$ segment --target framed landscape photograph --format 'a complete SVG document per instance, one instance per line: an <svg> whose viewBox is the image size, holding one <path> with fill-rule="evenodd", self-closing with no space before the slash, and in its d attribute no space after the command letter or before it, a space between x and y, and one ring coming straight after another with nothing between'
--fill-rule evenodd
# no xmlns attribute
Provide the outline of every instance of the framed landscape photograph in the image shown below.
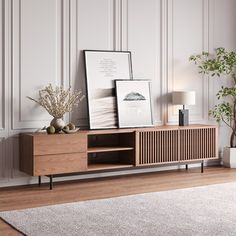
<svg viewBox="0 0 236 236"><path fill-rule="evenodd" d="M136 127L146 127L153 126L152 106L151 99L150 90L150 86L151 82L146 80L116 80L116 93L117 97L118 119L118 124L119 128Z"/></svg>
<svg viewBox="0 0 236 236"><path fill-rule="evenodd" d="M115 91L115 80L132 80L132 75L131 52L127 51L108 51L88 50L84 50L85 68L86 76L87 98L88 103L89 123L89 129L99 129L118 128L118 123L116 102Z"/></svg>

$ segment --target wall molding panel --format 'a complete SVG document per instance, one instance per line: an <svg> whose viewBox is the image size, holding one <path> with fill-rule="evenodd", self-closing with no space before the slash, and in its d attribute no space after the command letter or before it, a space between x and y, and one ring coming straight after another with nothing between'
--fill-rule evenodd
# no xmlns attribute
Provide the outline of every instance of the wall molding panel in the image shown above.
<svg viewBox="0 0 236 236"><path fill-rule="evenodd" d="M0 72L1 76L0 85L0 146L0 186L19 184L36 183L36 179L25 175L19 171L19 133L24 132L30 132L49 124L52 118L43 109L32 102L26 96L37 98L38 90L50 83L70 87L75 90L81 90L86 95L84 60L82 51L86 49L99 50L132 51L133 74L135 79L148 79L152 81L152 92L155 124L178 124L178 106L171 105L171 92L177 90L195 90L197 94L197 102L195 106L189 106L190 112L190 122L195 123L214 123L213 119L208 116L208 111L217 101L215 95L221 85L229 83L229 80L213 78L200 78L196 66L189 62L189 56L204 51L213 52L214 48L222 46L230 50L236 50L236 0L98 0L1 0L0 5ZM86 99L84 99L74 111L64 117L65 121L71 121L82 127L88 127L88 116ZM225 126L221 126L219 139L220 145L219 150L221 154L222 147L227 145L229 131ZM77 178L85 178L83 175Z"/></svg>
<svg viewBox="0 0 236 236"><path fill-rule="evenodd" d="M65 12L68 0L53 1L41 0L32 1L28 0L14 0L12 3L12 58L12 67L13 71L12 78L12 127L13 130L42 127L46 124L48 124L51 117L44 111L31 101L26 98L27 95L34 97L37 96L36 91L50 83L59 85L63 85L66 81L68 62L67 64L68 57L65 50L69 42L64 40L67 35L65 27L68 24ZM62 38L63 32L65 36Z"/></svg>
<svg viewBox="0 0 236 236"><path fill-rule="evenodd" d="M167 92L169 97L168 112L168 124L176 123L178 119L178 106L173 106L171 103L171 92L181 90L195 90L197 95L196 100L196 105L189 107L190 111L190 120L193 122L205 122L207 117L207 110L208 104L206 104L208 93L208 82L206 79L200 78L195 66L188 61L189 56L193 54L197 54L208 50L209 46L209 1L187 0L168 0L168 76L167 80L168 87Z"/></svg>
<svg viewBox="0 0 236 236"><path fill-rule="evenodd" d="M236 38L234 30L235 26L236 17L234 13L234 10L236 6L236 1L229 0L227 5L224 0L209 0L209 8L210 20L209 34L211 45L210 43L209 51L213 54L215 48L221 47L225 47L228 51L235 50L236 46ZM216 96L216 94L222 85L226 86L231 84L231 79L226 77L222 78L214 77L216 78L209 78L209 95L208 99L209 103L208 105L208 109L213 109L214 105L218 103ZM223 19L219 17L219 14L224 15ZM209 117L209 121L213 121L212 117ZM230 21L230 28L229 26Z"/></svg>
<svg viewBox="0 0 236 236"><path fill-rule="evenodd" d="M70 86L77 91L78 89L82 90L83 94L86 94L85 75L82 49L95 50L114 50L119 47L120 39L118 38L120 34L118 29L120 13L119 4L119 0L102 0L98 1L90 0L72 0L70 7L70 63ZM88 116L86 98L79 105L78 110L73 112L70 117L72 121L81 126L88 127Z"/></svg>
<svg viewBox="0 0 236 236"><path fill-rule="evenodd" d="M155 124L163 124L162 116L161 95L162 97L161 70L161 59L162 55L161 44L162 39L160 34L162 25L162 0L149 0L147 5L147 1L143 0L135 1L137 0L122 0L122 50L127 50L132 52L132 62L134 79L147 79L152 81L152 93L154 121Z"/></svg>

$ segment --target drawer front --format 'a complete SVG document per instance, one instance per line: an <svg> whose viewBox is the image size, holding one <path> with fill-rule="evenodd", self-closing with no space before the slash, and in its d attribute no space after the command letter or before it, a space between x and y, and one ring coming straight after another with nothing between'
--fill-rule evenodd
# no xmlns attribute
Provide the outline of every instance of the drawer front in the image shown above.
<svg viewBox="0 0 236 236"><path fill-rule="evenodd" d="M85 153L72 153L68 154L47 155L43 156L34 156L34 176L45 175L58 174L69 173L88 170L87 169L87 154Z"/></svg>
<svg viewBox="0 0 236 236"><path fill-rule="evenodd" d="M45 155L56 154L71 153L86 152L87 146L87 138L85 134L58 134L54 135L39 135L34 137L33 145L34 147L34 151L33 155Z"/></svg>

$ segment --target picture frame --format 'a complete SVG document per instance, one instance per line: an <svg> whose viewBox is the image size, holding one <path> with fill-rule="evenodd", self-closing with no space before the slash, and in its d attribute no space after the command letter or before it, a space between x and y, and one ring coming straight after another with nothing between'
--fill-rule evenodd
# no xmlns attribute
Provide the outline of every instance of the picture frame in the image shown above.
<svg viewBox="0 0 236 236"><path fill-rule="evenodd" d="M131 51L117 51L95 50L83 50L85 65L86 83L87 99L89 126L90 129L110 129L118 127L118 122L115 91L115 80L132 80L133 78L132 72Z"/></svg>
<svg viewBox="0 0 236 236"><path fill-rule="evenodd" d="M118 120L118 128L139 127L153 127L153 113L152 109L151 88L151 80L115 80L117 100Z"/></svg>

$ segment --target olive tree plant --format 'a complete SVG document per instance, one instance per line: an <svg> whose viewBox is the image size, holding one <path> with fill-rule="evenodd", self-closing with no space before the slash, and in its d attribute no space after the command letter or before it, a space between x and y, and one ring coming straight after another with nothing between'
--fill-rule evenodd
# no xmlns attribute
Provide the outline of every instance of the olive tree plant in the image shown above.
<svg viewBox="0 0 236 236"><path fill-rule="evenodd" d="M232 131L230 139L230 147L236 147L236 52L230 52L226 51L223 47L215 49L215 54L212 55L207 52L203 52L200 54L191 56L189 59L197 65L199 70L199 73L208 75L212 77L216 76L220 77L224 75L228 75L232 80L232 86L226 87L228 86L221 86L221 89L217 92L216 96L219 101L219 104L215 105L214 108L209 111L209 113L212 117L216 119L217 122L224 122Z"/></svg>

